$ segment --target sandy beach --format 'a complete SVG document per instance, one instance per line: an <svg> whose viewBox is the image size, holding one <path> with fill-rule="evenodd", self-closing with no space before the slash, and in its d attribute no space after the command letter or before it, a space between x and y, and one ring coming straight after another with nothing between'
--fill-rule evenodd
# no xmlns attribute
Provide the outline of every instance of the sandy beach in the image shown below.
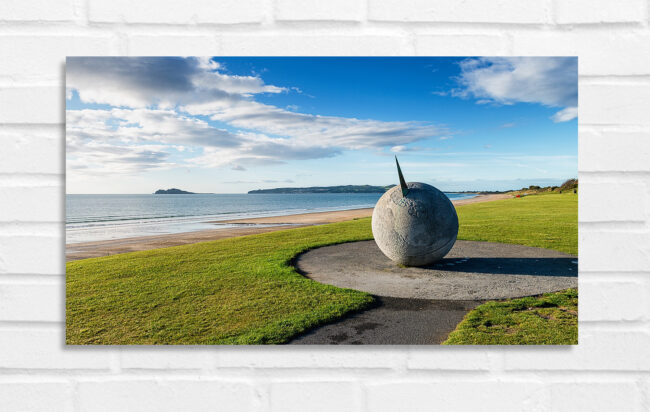
<svg viewBox="0 0 650 412"><path fill-rule="evenodd" d="M188 244L220 239L262 233L298 227L339 222L359 218L372 216L372 208L300 214L282 216L229 220L209 223L250 225L263 224L273 224L278 226L263 227L255 226L220 228L191 232L108 240L70 244L66 244L66 261L70 261L102 256ZM467 204L491 201L508 198L508 194L490 194L488 195L479 195L473 198L467 199L454 200L453 205L458 206Z"/></svg>

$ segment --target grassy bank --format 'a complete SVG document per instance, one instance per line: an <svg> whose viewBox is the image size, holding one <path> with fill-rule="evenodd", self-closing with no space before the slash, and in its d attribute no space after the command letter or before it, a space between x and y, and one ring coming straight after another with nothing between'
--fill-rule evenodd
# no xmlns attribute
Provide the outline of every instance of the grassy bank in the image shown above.
<svg viewBox="0 0 650 412"><path fill-rule="evenodd" d="M329 244L371 239L370 218L357 220L154 250L68 262L66 277L66 341L70 344L231 344L282 343L303 331L369 305L373 299L368 294L316 283L297 274L288 262L301 251ZM467 205L459 208L460 239L506 242L554 249L577 254L577 195L529 196L531 197ZM519 321L504 311L482 326L490 327L496 343L497 326ZM516 336L534 334L543 329L542 323L528 329L524 323ZM468 343L464 332L456 334L458 343ZM463 331L478 327L467 318ZM490 313L498 309L494 306L486 309Z"/></svg>

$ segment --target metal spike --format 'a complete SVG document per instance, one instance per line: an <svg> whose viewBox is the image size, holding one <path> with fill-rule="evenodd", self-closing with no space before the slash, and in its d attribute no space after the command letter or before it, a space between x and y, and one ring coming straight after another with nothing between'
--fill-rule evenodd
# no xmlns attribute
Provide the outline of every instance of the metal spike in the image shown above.
<svg viewBox="0 0 650 412"><path fill-rule="evenodd" d="M400 184L403 197L406 197L408 193L408 188L404 178L398 161L396 155L395 157L397 168Z"/></svg>

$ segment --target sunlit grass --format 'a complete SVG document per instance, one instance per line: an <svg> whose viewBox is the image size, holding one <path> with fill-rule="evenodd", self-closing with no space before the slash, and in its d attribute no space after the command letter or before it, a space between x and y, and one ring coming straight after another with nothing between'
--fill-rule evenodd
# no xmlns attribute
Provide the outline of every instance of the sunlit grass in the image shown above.
<svg viewBox="0 0 650 412"><path fill-rule="evenodd" d="M325 225L301 228L154 250L68 262L66 277L66 343L71 344L253 344L283 343L305 330L341 317L351 311L362 309L373 301L367 293L320 284L298 274L290 264L293 257L307 249L338 243L372 239L370 218ZM515 243L577 254L577 196L573 194L524 197L458 207L460 226L459 239ZM517 334L529 343L544 329L541 323L532 328L523 323ZM512 322L505 311L490 323L494 337L502 322ZM458 332L453 343L466 343L470 337ZM488 307L487 312L498 311L503 302ZM577 330L577 317L566 330Z"/></svg>

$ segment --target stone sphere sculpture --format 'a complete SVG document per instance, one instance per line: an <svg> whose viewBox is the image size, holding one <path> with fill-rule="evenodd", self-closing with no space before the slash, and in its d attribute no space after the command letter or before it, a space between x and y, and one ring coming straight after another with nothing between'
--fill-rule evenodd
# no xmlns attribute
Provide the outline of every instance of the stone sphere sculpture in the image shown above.
<svg viewBox="0 0 650 412"><path fill-rule="evenodd" d="M431 185L415 182L405 183L398 164L398 172L400 179L400 186L396 186L387 191L379 200L374 209L372 217L372 231L376 244L385 255L396 263L407 266L422 266L430 264L443 258L452 248L456 240L458 232L458 219L454 206L446 195Z"/></svg>

